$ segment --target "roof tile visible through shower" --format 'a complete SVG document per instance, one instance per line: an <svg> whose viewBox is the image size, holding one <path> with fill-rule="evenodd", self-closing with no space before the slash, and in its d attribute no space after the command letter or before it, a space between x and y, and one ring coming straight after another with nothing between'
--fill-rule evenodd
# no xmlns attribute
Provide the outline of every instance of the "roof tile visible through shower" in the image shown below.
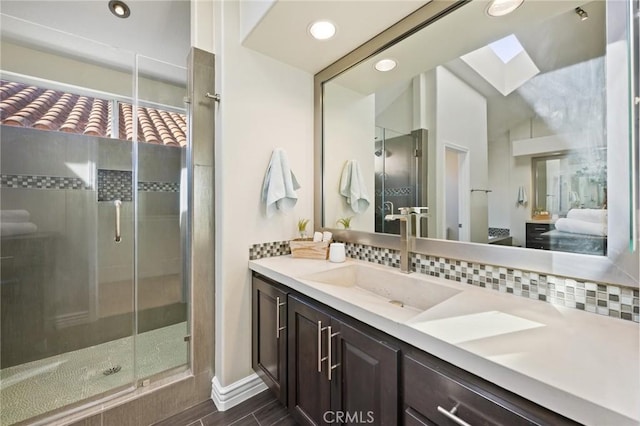
<svg viewBox="0 0 640 426"><path fill-rule="evenodd" d="M42 130L54 130L72 133L106 137L115 137L112 127L114 102L109 100L83 96L55 90L40 88L22 83L0 80L0 124L24 127L31 127ZM147 107L137 107L138 125L138 139L143 142L173 146L185 146L187 141L186 136L186 118L183 114ZM131 141L133 137L133 105L118 101L118 138Z"/></svg>

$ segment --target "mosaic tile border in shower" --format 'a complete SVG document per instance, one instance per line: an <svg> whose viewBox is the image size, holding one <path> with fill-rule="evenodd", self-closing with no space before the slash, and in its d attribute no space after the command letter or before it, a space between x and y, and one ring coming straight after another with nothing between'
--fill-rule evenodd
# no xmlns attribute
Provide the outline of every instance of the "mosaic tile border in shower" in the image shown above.
<svg viewBox="0 0 640 426"><path fill-rule="evenodd" d="M132 171L122 170L98 169L97 172L97 187L98 191L97 198L99 202L108 201L120 200L124 202L133 201Z"/></svg>
<svg viewBox="0 0 640 426"><path fill-rule="evenodd" d="M94 190L93 185L87 184L80 178L39 175L18 175L0 174L0 188L23 189L51 189L74 190ZM112 201L120 197L116 195L122 195L123 188L131 184L130 171L109 170L105 169L98 169L98 187L100 194L99 201ZM142 181L138 183L137 189L141 192L180 192L180 182ZM123 201L132 201L132 194L128 195L129 189L124 197ZM117 194L111 194L118 188Z"/></svg>
<svg viewBox="0 0 640 426"><path fill-rule="evenodd" d="M381 196L383 195L388 197L389 196L408 196L412 195L413 191L413 187L399 187L397 188L385 188L384 193L380 190L376 191L375 195L377 196Z"/></svg>
<svg viewBox="0 0 640 426"><path fill-rule="evenodd" d="M509 236L510 234L510 229L508 228L499 228L489 227L488 230L488 235L496 237L501 236Z"/></svg>
<svg viewBox="0 0 640 426"><path fill-rule="evenodd" d="M281 241L262 243L253 244L249 249L249 256L250 260L255 260L263 258L272 257L291 254L289 243L289 239L285 241Z"/></svg>
<svg viewBox="0 0 640 426"><path fill-rule="evenodd" d="M640 291L634 288L586 281L578 279L499 266L483 264L416 253L411 253L411 269L415 272L528 298L561 306L635 322L640 322ZM396 250L361 244L345 242L345 249L347 257L396 268L400 267L400 253ZM252 245L249 250L250 260L290 254L289 241L279 241Z"/></svg>
<svg viewBox="0 0 640 426"><path fill-rule="evenodd" d="M177 182L157 182L153 181L145 182L139 181L137 187L139 192L180 192L180 184Z"/></svg>
<svg viewBox="0 0 640 426"><path fill-rule="evenodd" d="M30 175L16 175L0 174L0 188L6 188L29 189L54 189L77 190L90 190L94 188L91 185L85 184L83 180L79 178L52 176Z"/></svg>

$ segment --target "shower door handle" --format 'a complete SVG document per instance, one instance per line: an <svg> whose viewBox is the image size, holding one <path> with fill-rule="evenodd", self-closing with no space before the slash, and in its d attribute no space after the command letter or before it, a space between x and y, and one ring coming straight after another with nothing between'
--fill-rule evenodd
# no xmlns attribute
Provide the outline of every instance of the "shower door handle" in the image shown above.
<svg viewBox="0 0 640 426"><path fill-rule="evenodd" d="M115 212L115 242L118 243L121 241L121 209L122 201L120 200L115 200L114 203L116 211Z"/></svg>

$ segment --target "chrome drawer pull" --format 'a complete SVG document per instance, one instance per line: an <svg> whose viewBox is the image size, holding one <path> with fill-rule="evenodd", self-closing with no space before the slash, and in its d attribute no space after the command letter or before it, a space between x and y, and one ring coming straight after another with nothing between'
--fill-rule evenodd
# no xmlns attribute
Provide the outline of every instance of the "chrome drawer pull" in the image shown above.
<svg viewBox="0 0 640 426"><path fill-rule="evenodd" d="M332 370L336 368L340 365L339 363L334 365L332 363L332 338L340 334L340 332L332 333L332 327L328 325L327 329L328 355L327 353L328 365L327 377L330 382L332 379Z"/></svg>
<svg viewBox="0 0 640 426"><path fill-rule="evenodd" d="M286 329L286 326L280 326L280 309L282 306L286 306L286 301L285 303L281 303L280 301L280 297L276 297L276 338L279 339L280 337L280 331Z"/></svg>
<svg viewBox="0 0 640 426"><path fill-rule="evenodd" d="M458 405L456 405L449 411L448 411L440 406L437 406L437 411L444 415L457 424L461 426L472 426L454 414L457 412Z"/></svg>
<svg viewBox="0 0 640 426"><path fill-rule="evenodd" d="M318 321L317 337L318 349L318 373L322 373L322 362L328 359L326 358L328 357L322 357L322 332L328 329L326 328L328 327L322 327L322 322Z"/></svg>

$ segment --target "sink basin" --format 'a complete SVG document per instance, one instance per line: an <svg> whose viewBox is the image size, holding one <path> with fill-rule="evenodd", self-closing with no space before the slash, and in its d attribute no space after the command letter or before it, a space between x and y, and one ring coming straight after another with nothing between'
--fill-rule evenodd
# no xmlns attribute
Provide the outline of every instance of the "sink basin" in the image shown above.
<svg viewBox="0 0 640 426"><path fill-rule="evenodd" d="M398 309L405 309L420 313L444 301L460 292L456 289L415 278L410 275L405 275L400 273L362 265L349 265L343 267L308 275L301 278L310 281L325 284L324 289L329 290L333 287L333 293L340 293L344 296L351 298L361 296L364 301L372 301L372 294L379 301ZM350 301L359 302L358 298Z"/></svg>

